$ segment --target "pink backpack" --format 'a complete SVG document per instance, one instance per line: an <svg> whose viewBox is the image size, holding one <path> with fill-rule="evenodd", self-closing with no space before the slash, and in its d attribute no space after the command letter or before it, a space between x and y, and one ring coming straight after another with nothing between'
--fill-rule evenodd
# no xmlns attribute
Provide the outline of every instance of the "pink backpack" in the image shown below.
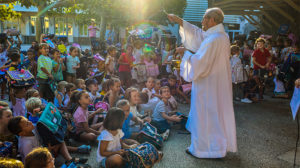
<svg viewBox="0 0 300 168"><path fill-rule="evenodd" d="M100 101L95 104L95 108L96 110L100 108L106 111L109 111L107 110L111 107L110 106L109 104L105 102Z"/></svg>

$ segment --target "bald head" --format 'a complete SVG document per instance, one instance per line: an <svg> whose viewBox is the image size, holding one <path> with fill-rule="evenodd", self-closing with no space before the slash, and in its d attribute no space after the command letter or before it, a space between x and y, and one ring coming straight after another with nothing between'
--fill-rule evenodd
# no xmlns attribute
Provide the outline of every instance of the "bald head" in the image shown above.
<svg viewBox="0 0 300 168"><path fill-rule="evenodd" d="M202 23L202 28L205 32L206 31L210 28L221 23L223 23L224 18L224 14L222 10L219 8L211 8L207 9L203 18Z"/></svg>
<svg viewBox="0 0 300 168"><path fill-rule="evenodd" d="M224 14L222 10L221 9L216 7L217 8L210 8L206 10L204 18L205 17L209 18L207 19L213 18L217 25L218 24L223 23L224 18Z"/></svg>

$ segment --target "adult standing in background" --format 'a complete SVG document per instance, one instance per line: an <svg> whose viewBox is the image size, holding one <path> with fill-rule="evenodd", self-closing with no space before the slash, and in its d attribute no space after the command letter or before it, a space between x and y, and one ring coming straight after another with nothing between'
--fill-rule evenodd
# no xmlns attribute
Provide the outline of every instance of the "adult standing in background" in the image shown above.
<svg viewBox="0 0 300 168"><path fill-rule="evenodd" d="M97 31L100 31L100 29L96 26L95 21L95 19L91 19L91 24L88 28L89 35L91 42L92 46L93 44L96 40L96 35Z"/></svg>
<svg viewBox="0 0 300 168"><path fill-rule="evenodd" d="M180 24L180 33L184 47L177 48L175 51L183 56L180 69L180 75L187 81L192 82L191 105L188 119L186 127L191 133L191 146L185 151L189 154L199 158L220 158L225 157L227 152L236 152L237 150L235 121L232 96L232 90L231 69L229 60L230 56L230 42L228 36L225 32L223 24L224 16L223 11L218 8L211 8L206 11L202 21L202 29L191 24L172 14L168 15L169 20ZM194 55L190 51L195 53Z"/></svg>

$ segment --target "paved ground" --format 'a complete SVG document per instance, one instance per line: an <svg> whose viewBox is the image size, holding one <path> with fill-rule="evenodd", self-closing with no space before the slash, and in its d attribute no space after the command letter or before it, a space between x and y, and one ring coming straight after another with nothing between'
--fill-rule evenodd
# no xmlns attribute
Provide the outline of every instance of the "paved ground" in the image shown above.
<svg viewBox="0 0 300 168"><path fill-rule="evenodd" d="M292 120L291 113L289 107L289 101L281 99L273 99L267 96L265 101L253 104L243 104L239 102L234 102L237 130L238 152L234 154L230 153L226 158L220 159L197 159L190 156L184 152L190 141L190 135L182 134L178 134L177 130L172 131L168 141L164 143L163 151L164 153L164 157L162 161L154 166L156 168L224 168L285 168L292 167L292 164L282 160L278 159L278 156L294 148L296 139L296 122ZM97 167L96 160L96 155L97 145L94 145L93 150L90 155L84 156L89 158L89 162L93 167ZM189 108L187 105L180 105L180 111L187 113Z"/></svg>

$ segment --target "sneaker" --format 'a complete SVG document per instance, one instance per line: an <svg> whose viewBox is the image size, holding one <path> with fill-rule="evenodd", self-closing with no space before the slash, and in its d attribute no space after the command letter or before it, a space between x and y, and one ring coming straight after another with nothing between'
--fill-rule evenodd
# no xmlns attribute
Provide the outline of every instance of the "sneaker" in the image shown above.
<svg viewBox="0 0 300 168"><path fill-rule="evenodd" d="M246 103L252 103L252 101L247 98L243 98L245 99L241 99L241 102Z"/></svg>
<svg viewBox="0 0 300 168"><path fill-rule="evenodd" d="M166 141L168 139L170 131L168 128L162 135L164 141Z"/></svg>
<svg viewBox="0 0 300 168"><path fill-rule="evenodd" d="M242 100L238 97L236 97L235 100L240 101L238 100Z"/></svg>

